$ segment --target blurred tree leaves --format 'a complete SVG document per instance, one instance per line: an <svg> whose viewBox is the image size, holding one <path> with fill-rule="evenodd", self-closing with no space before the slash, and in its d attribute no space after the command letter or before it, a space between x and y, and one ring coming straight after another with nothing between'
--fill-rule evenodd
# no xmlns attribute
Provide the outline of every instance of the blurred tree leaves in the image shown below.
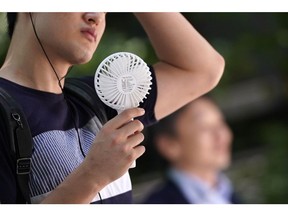
<svg viewBox="0 0 288 216"><path fill-rule="evenodd" d="M234 133L233 153L256 148L254 147L265 149L265 155L267 167L262 180L257 184L262 185L265 203L287 203L288 197L288 172L287 168L288 142L287 126L288 118L287 114L288 80L288 13L184 13L184 15L191 23L224 57L226 61L225 72L218 86L212 91L212 95L220 101L228 101L229 96L238 99L238 95L227 94L236 86L254 80L261 80L264 76L272 83L273 79L278 80L275 86L277 94L266 93L276 103L264 112L258 112L236 119L228 119ZM127 51L132 52L140 56L149 64L153 64L157 59L144 31L132 13L108 13L106 31L92 61L84 65L75 66L71 72L70 76L93 75L99 63L110 54L120 51ZM150 172L156 167L153 153L145 155L137 161L137 169L132 170L132 174L140 175L146 172ZM0 13L0 67L4 60L9 42L6 30L5 13ZM149 133L147 133L147 141L150 142ZM245 95L239 95L245 99ZM173 31L173 25L170 30Z"/></svg>
<svg viewBox="0 0 288 216"><path fill-rule="evenodd" d="M287 184L288 176L288 166L287 168L288 160L288 138L287 134L288 128L287 123L285 124L279 122L273 122L265 123L259 128L261 134L262 134L261 138L266 148L267 161L267 165L265 174L260 182L265 198L266 203L287 203L288 193L288 182Z"/></svg>
<svg viewBox="0 0 288 216"><path fill-rule="evenodd" d="M9 43L8 41L9 41L7 33L6 15L6 13L0 13L0 67L3 64L8 47Z"/></svg>

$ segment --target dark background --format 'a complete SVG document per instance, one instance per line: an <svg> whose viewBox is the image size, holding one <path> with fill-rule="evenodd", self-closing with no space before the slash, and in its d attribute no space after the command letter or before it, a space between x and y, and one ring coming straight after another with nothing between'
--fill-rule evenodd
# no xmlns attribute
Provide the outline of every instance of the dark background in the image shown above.
<svg viewBox="0 0 288 216"><path fill-rule="evenodd" d="M211 93L213 97L222 109L234 133L233 152L233 163L227 173L232 179L236 189L246 203L288 203L288 197L288 129L287 124L288 116L287 112L288 50L288 13L184 13L184 15L191 23L224 57L226 61L225 73L219 84ZM85 65L74 67L70 76L76 76L89 74L93 75L98 65L107 55L119 51L130 51L142 57L148 64L152 64L156 61L156 57L142 28L131 13L107 13L107 28L101 43L90 63ZM137 160L137 168L131 170L131 176L137 192L146 189L143 185L147 185L155 179L159 178L163 170L161 161L153 150L153 128L146 128L146 138L144 142L147 148L147 152L142 158ZM7 35L5 13L0 13L0 67L3 63L9 42Z"/></svg>

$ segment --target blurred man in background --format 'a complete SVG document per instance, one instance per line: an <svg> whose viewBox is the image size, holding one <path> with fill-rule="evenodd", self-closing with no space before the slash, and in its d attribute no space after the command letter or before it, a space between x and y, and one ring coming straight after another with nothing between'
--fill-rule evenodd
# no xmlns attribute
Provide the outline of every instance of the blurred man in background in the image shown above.
<svg viewBox="0 0 288 216"><path fill-rule="evenodd" d="M235 195L230 181L222 171L228 167L230 163L232 134L224 119L223 115L214 102L206 96L204 96L190 103L176 112L160 121L156 126L156 136L155 141L156 147L161 156L168 162L170 167L168 171L166 181L162 187L157 187L147 199L145 203L163 204L167 203L184 204L194 203L195 204L218 204L239 203Z"/></svg>

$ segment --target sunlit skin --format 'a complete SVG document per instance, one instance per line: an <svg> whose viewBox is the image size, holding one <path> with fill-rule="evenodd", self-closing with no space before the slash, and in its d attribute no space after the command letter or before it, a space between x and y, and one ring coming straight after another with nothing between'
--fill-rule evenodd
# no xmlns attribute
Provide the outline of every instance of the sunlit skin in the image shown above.
<svg viewBox="0 0 288 216"><path fill-rule="evenodd" d="M198 176L208 183L213 185L219 172L228 167L230 163L231 151L232 132L226 123L222 113L216 105L208 99L201 98L191 103L179 116L175 124L176 132L177 136L175 138L161 139L158 140L158 145L161 153L171 162L173 166L188 173Z"/></svg>

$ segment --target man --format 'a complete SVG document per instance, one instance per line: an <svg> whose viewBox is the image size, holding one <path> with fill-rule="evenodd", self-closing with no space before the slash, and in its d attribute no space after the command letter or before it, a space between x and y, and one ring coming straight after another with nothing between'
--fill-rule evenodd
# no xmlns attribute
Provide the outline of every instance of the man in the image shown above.
<svg viewBox="0 0 288 216"><path fill-rule="evenodd" d="M145 203L159 203L206 204L213 204L220 203L225 204L238 202L234 195L230 181L222 172L230 163L230 150L232 137L232 133L226 123L222 114L219 109L212 100L205 96L197 99L180 109L171 115L163 119L156 125L155 140L158 151L169 164L169 169L166 181L161 188L157 189L150 194Z"/></svg>
<svg viewBox="0 0 288 216"><path fill-rule="evenodd" d="M144 126L152 123L166 116L197 97L210 90L217 84L223 72L224 60L180 13L134 13L146 32L159 59L151 68L153 79L152 92L140 108L129 109L116 116L115 111L106 107L106 114L110 120L105 125L101 125L97 117L75 98L68 101L64 96L62 90L67 72L72 65L85 63L89 61L96 49L105 29L105 13L19 13L17 14L8 14L9 28L11 42L6 59L0 71L0 86L5 89L22 105L31 129L35 148L32 157L32 171L30 177L30 190L33 203L92 203L96 202L111 203L131 203L131 183L128 170L133 161L144 153L145 148L140 144L144 138L141 132ZM0 179L0 202L5 203L14 203L17 195L14 171L9 162L7 151L8 146L3 131L0 135L0 158L1 162ZM93 87L93 77L83 79ZM138 116L139 120L129 121Z"/></svg>

